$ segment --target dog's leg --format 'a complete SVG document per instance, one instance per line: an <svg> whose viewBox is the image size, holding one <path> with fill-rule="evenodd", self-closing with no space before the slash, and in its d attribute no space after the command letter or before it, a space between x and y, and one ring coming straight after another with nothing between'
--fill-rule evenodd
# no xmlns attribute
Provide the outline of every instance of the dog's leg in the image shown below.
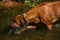
<svg viewBox="0 0 60 40"><path fill-rule="evenodd" d="M28 28L27 29L32 31L30 32L36 32L37 31L37 27L35 26L30 26L32 25L26 27Z"/></svg>
<svg viewBox="0 0 60 40"><path fill-rule="evenodd" d="M51 31L52 31L52 24L48 25L47 26L48 30Z"/></svg>
<svg viewBox="0 0 60 40"><path fill-rule="evenodd" d="M52 20L47 20L43 21L45 25L46 25L48 30L51 31L52 31Z"/></svg>
<svg viewBox="0 0 60 40"><path fill-rule="evenodd" d="M37 27L35 26L27 26L27 29L35 29Z"/></svg>

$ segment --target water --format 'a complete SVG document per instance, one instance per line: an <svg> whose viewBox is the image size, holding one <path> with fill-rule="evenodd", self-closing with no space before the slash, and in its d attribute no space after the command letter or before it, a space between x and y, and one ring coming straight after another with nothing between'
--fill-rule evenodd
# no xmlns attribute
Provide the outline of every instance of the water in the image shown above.
<svg viewBox="0 0 60 40"><path fill-rule="evenodd" d="M38 31L27 30L23 32L19 35L11 34L1 32L0 35L0 40L60 40L60 32L58 28L56 29L58 30L55 30L51 32L50 32L46 30L36 30Z"/></svg>

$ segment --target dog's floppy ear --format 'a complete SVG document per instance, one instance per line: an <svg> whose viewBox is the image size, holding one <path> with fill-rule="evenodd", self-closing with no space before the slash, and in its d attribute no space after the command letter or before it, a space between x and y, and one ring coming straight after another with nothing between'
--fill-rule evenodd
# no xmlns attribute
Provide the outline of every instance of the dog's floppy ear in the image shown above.
<svg viewBox="0 0 60 40"><path fill-rule="evenodd" d="M24 17L23 19L21 19L22 26L25 27L27 26L27 23Z"/></svg>
<svg viewBox="0 0 60 40"><path fill-rule="evenodd" d="M25 24L23 19L21 19L21 23L24 28L25 26Z"/></svg>

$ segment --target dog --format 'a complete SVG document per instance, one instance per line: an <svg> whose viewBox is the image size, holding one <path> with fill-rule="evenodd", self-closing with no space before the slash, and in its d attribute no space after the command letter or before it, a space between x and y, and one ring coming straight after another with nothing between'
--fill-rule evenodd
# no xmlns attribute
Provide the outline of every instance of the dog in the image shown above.
<svg viewBox="0 0 60 40"><path fill-rule="evenodd" d="M52 23L53 23L59 19L60 17L60 1L58 2L47 2L40 4L36 5L35 7L31 9L27 12L21 15L17 15L13 21L10 25L11 27L22 28L20 27L29 29L32 28L36 28L36 26L31 26L31 27L27 25L30 23L35 23L35 24L40 23L44 23L49 31L53 30L52 29ZM32 24L32 25L33 25L33 24Z"/></svg>

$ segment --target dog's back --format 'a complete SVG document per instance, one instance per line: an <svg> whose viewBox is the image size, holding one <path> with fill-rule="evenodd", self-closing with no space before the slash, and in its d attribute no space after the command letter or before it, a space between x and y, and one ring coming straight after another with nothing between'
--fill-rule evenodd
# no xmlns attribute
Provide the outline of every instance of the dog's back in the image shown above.
<svg viewBox="0 0 60 40"><path fill-rule="evenodd" d="M43 4L41 8L40 6L40 10L39 8L38 10L41 18L42 16L44 20L46 19L54 21L52 20L56 19L60 17L60 2L51 2L49 3L48 3L44 5Z"/></svg>

